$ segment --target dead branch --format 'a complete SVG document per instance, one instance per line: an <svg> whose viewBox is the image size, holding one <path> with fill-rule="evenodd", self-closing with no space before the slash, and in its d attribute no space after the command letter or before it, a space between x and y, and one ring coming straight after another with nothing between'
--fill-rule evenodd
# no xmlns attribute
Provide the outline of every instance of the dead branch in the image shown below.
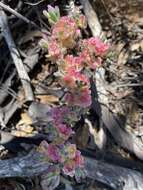
<svg viewBox="0 0 143 190"><path fill-rule="evenodd" d="M104 125L109 131L112 135L115 140L120 146L133 153L140 159L143 160L143 150L142 143L137 140L134 136L126 131L123 127L124 123L120 121L117 117L108 107L108 94L105 87L106 82L104 79L104 72L102 72L102 68L100 69L98 69L96 73L96 83L100 82L100 86L95 86L94 81L91 80L92 96L92 107L98 115L102 120L104 124ZM100 76L99 74L100 72Z"/></svg>
<svg viewBox="0 0 143 190"><path fill-rule="evenodd" d="M91 158L97 160L102 161L106 163L121 167L126 168L133 170L134 170L138 171L142 173L143 169L143 163L140 161L135 160L123 157L118 153L114 153L113 151L104 150L104 152L100 150L86 149L87 150L81 149L80 150L83 156Z"/></svg>
<svg viewBox="0 0 143 190"><path fill-rule="evenodd" d="M16 70L14 70L11 74L2 85L0 89L0 95L1 93L0 100L0 105L1 105L9 94L9 88L11 87L12 81L16 75Z"/></svg>
<svg viewBox="0 0 143 190"><path fill-rule="evenodd" d="M0 3L0 7L4 10L9 12L14 15L28 24L30 24L36 27L37 28L39 28L35 23L31 21L27 18L22 15L8 6L1 2Z"/></svg>
<svg viewBox="0 0 143 190"><path fill-rule="evenodd" d="M99 21L96 13L92 7L89 1L90 0L80 0L81 3L83 7L85 15L86 15L88 22L88 24L91 30L93 36L100 36L102 29L102 28Z"/></svg>
<svg viewBox="0 0 143 190"><path fill-rule="evenodd" d="M117 116L112 112L111 111L108 106L108 93L106 89L106 82L104 79L104 73L102 69L103 68L101 68L96 71L96 81L97 85L95 87L94 81L91 80L92 96L92 107L98 115L102 120L104 124L104 125L109 131L112 135L115 140L119 145L132 153L134 153L139 159L143 160L143 150L142 143L135 138L132 134L128 133L123 127L124 124L125 126L125 123L121 122Z"/></svg>
<svg viewBox="0 0 143 190"><path fill-rule="evenodd" d="M6 14L1 9L0 14L0 24L2 32L2 34L6 41L10 51L12 58L17 70L23 86L25 92L26 100L32 101L33 99L34 101L34 97L33 92L31 88L30 81L30 79L27 73L20 57L20 56L19 52L18 52L15 44L13 39L9 28Z"/></svg>
<svg viewBox="0 0 143 190"><path fill-rule="evenodd" d="M117 143L122 147L128 150L136 155L139 159L143 160L143 147L141 142L137 140L137 138L123 129L122 124L117 118L107 107L102 105L101 107L102 111L102 116L101 116L103 121L105 125L112 135Z"/></svg>
<svg viewBox="0 0 143 190"><path fill-rule="evenodd" d="M133 170L127 169L120 167L115 166L99 161L88 158L85 158L85 167L87 171L87 177L101 182L115 189L119 189L126 190L131 189L138 190L142 190L143 188L143 177L140 173ZM17 157L12 159L4 160L0 160L0 169L1 167L0 174L0 178L15 177L30 177L34 176L39 175L42 173L48 173L49 168L54 166L47 162L41 154L36 151L34 151L23 157Z"/></svg>
<svg viewBox="0 0 143 190"><path fill-rule="evenodd" d="M116 190L127 190L131 189L138 190L142 190L143 188L143 176L138 172L128 169L123 168L121 167L115 166L99 161L87 158L84 160L86 161L86 165L87 175L88 177L103 183L111 187Z"/></svg>
<svg viewBox="0 0 143 190"><path fill-rule="evenodd" d="M0 172L0 178L11 177L29 177L33 176L38 175L44 172L47 172L51 164L50 164L43 159L43 156L36 152L32 152L27 155L28 156L22 157L17 157L12 159L4 160L0 160L1 171Z"/></svg>

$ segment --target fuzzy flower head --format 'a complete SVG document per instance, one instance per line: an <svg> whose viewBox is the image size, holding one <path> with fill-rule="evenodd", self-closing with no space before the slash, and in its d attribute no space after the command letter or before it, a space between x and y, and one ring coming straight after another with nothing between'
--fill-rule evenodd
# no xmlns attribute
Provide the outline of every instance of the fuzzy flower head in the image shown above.
<svg viewBox="0 0 143 190"><path fill-rule="evenodd" d="M82 167L80 168L84 167L84 158L82 156L80 151L78 150L77 149L75 155L74 160L77 168L78 167Z"/></svg>
<svg viewBox="0 0 143 190"><path fill-rule="evenodd" d="M58 41L62 46L62 47L69 48L73 48L75 45L75 40L77 37L77 29L78 29L75 20L67 16L63 16L65 17L61 17L57 23L53 26L52 35L52 37Z"/></svg>
<svg viewBox="0 0 143 190"><path fill-rule="evenodd" d="M47 154L49 159L51 159L51 161L56 162L60 162L61 160L60 152L58 148L57 149L56 145L49 144L49 146L47 148Z"/></svg>
<svg viewBox="0 0 143 190"><path fill-rule="evenodd" d="M74 177L75 173L76 166L74 161L72 160L67 161L64 165L63 169L62 169L64 174L67 175L71 176L69 177Z"/></svg>
<svg viewBox="0 0 143 190"><path fill-rule="evenodd" d="M83 65L85 68L88 67L95 70L96 68L97 67L101 65L102 61L101 57L103 57L108 52L109 46L109 45L103 42L100 38L96 37L93 37L88 39L82 40L82 42L80 44L81 48L81 52L80 52L79 56L82 61Z"/></svg>
<svg viewBox="0 0 143 190"><path fill-rule="evenodd" d="M89 107L91 104L91 92L88 88L84 88L80 90L77 89L75 92L70 92L65 95L65 101L69 104L67 105L71 105L78 106L84 108Z"/></svg>
<svg viewBox="0 0 143 190"><path fill-rule="evenodd" d="M62 52L61 48L57 42L55 41L57 40L52 40L54 41L49 41L48 44L48 56L46 57L50 58L50 59L55 61L61 58L62 58Z"/></svg>
<svg viewBox="0 0 143 190"><path fill-rule="evenodd" d="M77 175L79 172L76 175L76 172L80 170L80 171L84 170L84 160L80 152L81 151L78 151L75 144L66 143L58 145L50 144L49 145L46 141L42 141L39 147L40 152L44 153L47 157L49 162L56 163L58 168L58 173L60 168L61 169L63 173L72 177Z"/></svg>
<svg viewBox="0 0 143 190"><path fill-rule="evenodd" d="M67 88L72 90L76 88L79 88L79 90L83 87L88 86L89 84L89 80L86 75L85 75L78 71L73 67L71 67L69 66L66 70L65 74L64 75L61 79L61 83L64 87L68 87Z"/></svg>
<svg viewBox="0 0 143 190"><path fill-rule="evenodd" d="M68 126L65 124L58 124L56 127L59 135L62 139L67 140L68 140L70 136L74 133L72 129Z"/></svg>
<svg viewBox="0 0 143 190"><path fill-rule="evenodd" d="M61 123L65 123L64 122L66 118L70 113L70 112L69 108L65 106L60 106L62 107L58 106L60 107L55 107L51 108L51 119L54 124L57 125Z"/></svg>
<svg viewBox="0 0 143 190"><path fill-rule="evenodd" d="M84 68L88 68L89 66L89 68L94 70L101 65L102 61L102 58L94 55L89 49L84 49L80 54L79 56L82 61L82 64Z"/></svg>
<svg viewBox="0 0 143 190"><path fill-rule="evenodd" d="M89 49L91 53L95 53L96 56L102 56L106 54L109 48L109 45L105 43L98 37L91 37L91 38L84 40L83 41L83 45L85 48L83 49Z"/></svg>
<svg viewBox="0 0 143 190"><path fill-rule="evenodd" d="M66 154L65 154L67 159L65 160L63 170L64 174L68 175L72 177L75 175L76 170L80 168L83 169L84 167L84 160L80 152L80 150L79 152L76 148L76 145L68 143L68 144L65 145L65 150Z"/></svg>
<svg viewBox="0 0 143 190"><path fill-rule="evenodd" d="M48 160L52 161L53 162L61 162L61 158L60 151L57 147L57 146L52 144L48 144L46 141L42 141L39 146L39 151L47 156Z"/></svg>
<svg viewBox="0 0 143 190"><path fill-rule="evenodd" d="M76 150L76 145L74 144L68 144L65 148L66 154L67 152L67 156L70 160L71 159L75 158L77 149Z"/></svg>
<svg viewBox="0 0 143 190"><path fill-rule="evenodd" d="M59 66L59 69L63 72L65 73L72 69L76 70L77 71L81 71L82 69L82 63L83 61L81 57L77 56L70 55L66 55L65 58L64 58Z"/></svg>

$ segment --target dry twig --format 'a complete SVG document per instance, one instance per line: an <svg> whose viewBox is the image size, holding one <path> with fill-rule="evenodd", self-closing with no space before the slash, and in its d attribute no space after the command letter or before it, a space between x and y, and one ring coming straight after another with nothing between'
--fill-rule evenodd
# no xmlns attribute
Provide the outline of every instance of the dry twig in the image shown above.
<svg viewBox="0 0 143 190"><path fill-rule="evenodd" d="M97 180L105 184L114 189L119 189L126 190L131 189L138 190L142 190L143 188L143 177L140 173L133 170L127 169L120 167L115 166L99 161L91 159L86 157L85 160L85 168L87 171L87 177L88 177L94 180ZM13 177L30 177L42 174L43 173L48 173L49 169L54 166L46 161L42 155L36 151L34 151L23 157L18 157L11 159L5 160L1 160L0 163L0 169L1 167L0 174L0 178Z"/></svg>
<svg viewBox="0 0 143 190"><path fill-rule="evenodd" d="M11 56L15 65L20 78L25 92L26 100L29 101L33 101L34 99L33 91L32 91L30 83L30 79L27 73L20 57L20 55L17 49L11 34L8 24L7 17L4 11L0 10L0 25L2 32L2 34L6 41L10 51Z"/></svg>
<svg viewBox="0 0 143 190"><path fill-rule="evenodd" d="M4 10L9 12L14 15L28 24L30 24L36 27L37 28L38 27L39 28L35 23L22 15L8 6L1 2L0 3L0 7Z"/></svg>
<svg viewBox="0 0 143 190"><path fill-rule="evenodd" d="M87 0L80 0L81 3L83 7L85 15L86 15L88 22L88 24L90 28L93 35L94 36L100 36L101 34L102 28L100 24L96 13L93 9L89 1Z"/></svg>

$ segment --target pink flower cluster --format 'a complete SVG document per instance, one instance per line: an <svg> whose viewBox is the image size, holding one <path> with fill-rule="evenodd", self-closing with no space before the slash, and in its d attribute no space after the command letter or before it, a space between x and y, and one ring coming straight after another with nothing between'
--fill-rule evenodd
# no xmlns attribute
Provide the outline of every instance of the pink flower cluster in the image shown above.
<svg viewBox="0 0 143 190"><path fill-rule="evenodd" d="M65 119L70 113L70 111L68 107L66 106L56 106L58 107L53 107L51 110L51 119L55 125L59 124L60 123L65 123Z"/></svg>
<svg viewBox="0 0 143 190"><path fill-rule="evenodd" d="M87 24L84 15L78 13L72 16L66 16L60 17L59 11L57 8L53 8L49 7L48 12L44 12L52 26L51 29L51 34L50 38L46 38L42 42L45 49L47 48L48 53L47 57L54 63L58 66L57 76L59 77L59 85L65 89L65 94L63 99L65 106L59 106L51 108L51 119L49 123L51 128L50 127L50 132L56 134L55 139L49 144L45 141L42 142L40 146L40 151L44 153L47 157L49 161L54 163L59 164L63 173L72 177L79 171L84 168L84 161L79 150L76 149L76 145L68 143L68 140L74 133L72 129L73 121L75 122L85 110L89 109L91 102L91 94L89 77L94 74L94 70L102 63L102 59L108 51L109 46L97 37L95 39L94 37L87 39L82 40L81 38L82 36L81 29L85 29Z"/></svg>
<svg viewBox="0 0 143 190"><path fill-rule="evenodd" d="M73 48L76 44L76 39L77 39L79 35L79 31L76 23L74 19L70 17L66 16L64 16L59 19L52 28L51 38L48 42L48 56L51 60L56 61L63 58L65 53L66 53L66 50L69 49Z"/></svg>
<svg viewBox="0 0 143 190"><path fill-rule="evenodd" d="M61 85L69 90L65 96L65 100L69 106L70 105L79 106L85 108L83 107L87 107L91 105L91 98L90 85L88 77L84 74L82 72L83 67L82 64L82 60L79 56L75 57L72 55L67 55L63 60L63 64L61 64L60 69L60 71L61 69L63 74L61 77Z"/></svg>
<svg viewBox="0 0 143 190"><path fill-rule="evenodd" d="M79 34L81 29L85 28L86 24L86 20L83 14L77 14L73 16L64 16L60 18L55 23L52 27L51 34L51 38L48 42L48 55L51 61L55 61L58 66L60 74L60 83L63 87L67 88L67 93L65 96L65 100L68 105L79 106L82 108L89 107L91 104L91 96L89 80L87 75L85 71L88 69L96 69L96 67L100 65L102 61L102 57L107 53L109 46L100 40L98 37L81 40ZM66 53L73 49L74 47L76 51L76 55ZM52 12L56 11L53 7Z"/></svg>
<svg viewBox="0 0 143 190"><path fill-rule="evenodd" d="M102 42L100 38L96 37L91 37L91 38L83 40L82 42L85 49L88 49L91 53L95 53L96 56L102 56L106 54L109 48L109 45L103 42L103 40Z"/></svg>
<svg viewBox="0 0 143 190"><path fill-rule="evenodd" d="M55 140L59 139L58 143L62 143L69 139L69 138L73 133L74 135L73 129L72 131L71 126L66 123L66 118L70 115L70 111L67 106L66 108L65 106L62 107L58 106L60 107L55 107L51 108L51 123L50 123L53 127L53 133L55 129L57 135L57 139Z"/></svg>
<svg viewBox="0 0 143 190"><path fill-rule="evenodd" d="M45 141L42 141L39 147L39 151L47 156L48 160L54 163L56 163L60 165L58 166L62 169L63 173L72 177L75 175L75 170L79 168L84 168L84 160L80 152L81 151L78 151L75 144L67 143L60 145L49 144Z"/></svg>
<svg viewBox="0 0 143 190"><path fill-rule="evenodd" d="M52 33L52 39L56 39L59 44L63 47L68 48L73 48L75 45L75 41L78 36L78 31L76 30L78 30L75 20L67 16L63 16L65 17L61 17L57 23L53 26Z"/></svg>
<svg viewBox="0 0 143 190"><path fill-rule="evenodd" d="M88 67L95 70L97 67L101 65L102 61L102 57L108 52L109 46L109 45L103 42L100 38L96 37L90 37L92 38L82 40L80 43L80 45L79 49L81 49L81 51L79 57L84 61L82 61L84 65L84 67L88 68Z"/></svg>
<svg viewBox="0 0 143 190"><path fill-rule="evenodd" d="M47 55L51 58L50 59L54 61L55 60L63 58L62 57L62 53L60 45L55 41L57 40L51 40L53 41L49 41L48 45L48 49L49 55Z"/></svg>
<svg viewBox="0 0 143 190"><path fill-rule="evenodd" d="M80 89L74 89L76 90L72 92L68 92L65 96L65 101L69 103L68 104L72 106L73 105L78 106L84 108L89 107L91 104L91 92L88 87L84 88L83 88L79 90Z"/></svg>

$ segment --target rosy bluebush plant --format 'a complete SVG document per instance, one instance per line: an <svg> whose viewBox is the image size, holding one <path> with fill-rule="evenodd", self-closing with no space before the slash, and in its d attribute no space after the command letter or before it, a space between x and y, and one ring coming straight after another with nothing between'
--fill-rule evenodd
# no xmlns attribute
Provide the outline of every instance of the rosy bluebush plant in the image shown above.
<svg viewBox="0 0 143 190"><path fill-rule="evenodd" d="M79 150L78 151L75 144L67 143L62 144L58 145L53 144L49 144L45 141L42 141L39 147L39 151L44 154L46 155L47 160L53 162L53 163L58 165L59 169L63 169L62 170L63 173L72 177L75 175L76 170L79 170L84 169L84 159L81 155L81 154Z"/></svg>
<svg viewBox="0 0 143 190"><path fill-rule="evenodd" d="M91 104L91 97L90 82L89 78L93 75L96 68L100 66L109 49L109 45L103 42L100 38L96 37L92 37L87 39L82 39L82 34L81 30L86 28L87 24L84 16L78 12L70 16L66 16L60 17L59 9L56 7L54 8L48 5L48 10L44 11L44 15L48 18L48 20L51 25L51 36L46 38L46 36L42 39L41 44L47 52L46 56L51 62L56 64L59 70L54 74L59 80L59 85L65 89L65 93L64 97L62 101L63 105L51 108L51 118L47 126L48 130L52 137L50 145L45 141L41 142L39 150L46 155L49 162L56 164L63 173L72 177L75 176L77 180L82 176L83 177L85 173L84 168L84 160L79 150L77 150L76 145L72 144L68 142L69 138L74 134L73 127L76 121L78 121L81 115L87 112Z"/></svg>

